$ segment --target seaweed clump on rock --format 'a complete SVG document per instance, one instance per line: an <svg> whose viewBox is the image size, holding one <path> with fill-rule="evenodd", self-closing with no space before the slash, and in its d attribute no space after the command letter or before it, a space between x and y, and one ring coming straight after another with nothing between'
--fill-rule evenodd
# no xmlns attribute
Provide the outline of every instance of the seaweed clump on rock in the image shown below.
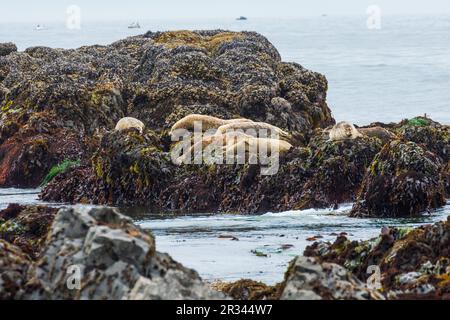
<svg viewBox="0 0 450 320"><path fill-rule="evenodd" d="M0 239L7 241L16 246L20 247L22 251L32 259L37 259L44 244L49 230L58 209L44 206L23 206L16 204L11 204L5 209L0 212Z"/></svg>
<svg viewBox="0 0 450 320"><path fill-rule="evenodd" d="M450 217L447 221L439 222L432 225L423 226L415 229L395 228L383 228L381 236L367 241L352 241L343 236L338 237L335 243L317 242L305 249L305 256L316 258L320 262L336 263L346 268L362 281L366 282L374 270L370 271L369 266L378 266L380 270L380 291L390 299L412 298L417 299L450 299L450 242L449 238L450 230Z"/></svg>
<svg viewBox="0 0 450 320"><path fill-rule="evenodd" d="M396 217L416 215L424 211L433 209L443 206L446 202L445 180L444 165L438 156L424 149L415 143L396 140L384 146L380 153L376 156L369 168L363 182L357 201L352 210L351 215L356 217L369 216L383 216Z"/></svg>
<svg viewBox="0 0 450 320"><path fill-rule="evenodd" d="M307 162L307 179L300 198L293 208L298 209L302 209L337 206L341 203L354 201L369 164L381 149L383 145L382 141L377 138L369 137L363 137L338 141L325 140L324 134L318 134L311 141L308 146L312 152Z"/></svg>

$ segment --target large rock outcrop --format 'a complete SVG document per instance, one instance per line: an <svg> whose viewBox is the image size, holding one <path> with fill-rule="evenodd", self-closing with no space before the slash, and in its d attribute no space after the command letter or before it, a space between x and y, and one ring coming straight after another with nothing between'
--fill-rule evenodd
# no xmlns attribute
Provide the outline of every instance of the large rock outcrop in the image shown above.
<svg viewBox="0 0 450 320"><path fill-rule="evenodd" d="M0 212L0 238L17 246L32 259L35 259L39 256L54 218L58 209L44 206L23 206L15 204L11 204L5 209Z"/></svg>
<svg viewBox="0 0 450 320"><path fill-rule="evenodd" d="M52 166L65 160L88 160L92 154L90 146L99 144L91 139L98 129L113 129L117 121L125 116L132 116L143 121L147 127L161 134L178 120L189 113L200 113L231 118L236 116L247 117L257 121L266 121L307 138L314 128L326 126L334 122L326 102L327 81L324 76L310 71L297 64L282 62L279 54L266 38L254 32L230 32L218 31L185 31L148 33L116 42L108 46L92 46L71 50L53 49L45 47L32 47L23 52L9 52L0 56L0 186L36 187Z"/></svg>

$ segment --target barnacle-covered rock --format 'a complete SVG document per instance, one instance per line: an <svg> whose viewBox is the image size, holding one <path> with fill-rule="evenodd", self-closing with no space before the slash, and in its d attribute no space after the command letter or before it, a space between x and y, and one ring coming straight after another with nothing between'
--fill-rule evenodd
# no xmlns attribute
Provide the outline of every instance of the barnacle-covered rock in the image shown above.
<svg viewBox="0 0 450 320"><path fill-rule="evenodd" d="M23 295L26 281L27 270L31 262L29 257L16 246L12 244L0 239L0 300L14 300L18 299Z"/></svg>
<svg viewBox="0 0 450 320"><path fill-rule="evenodd" d="M163 135L175 122L190 113L207 114L227 118L244 117L267 122L293 132L297 132L306 140L313 128L328 126L334 122L326 102L327 81L324 76L305 69L297 64L283 63L278 52L266 38L254 32L232 32L218 30L214 31L184 31L148 33L116 42L108 46L92 46L68 50L39 47L32 47L23 52L0 56L0 186L37 187L50 168L65 160L81 160L85 163L92 155L92 151L83 147L98 130L112 130L119 119L130 116L142 121L147 128ZM70 142L61 143L63 137L75 137ZM44 141L35 151L32 146L37 141Z"/></svg>
<svg viewBox="0 0 450 320"><path fill-rule="evenodd" d="M137 130L131 129L129 130L120 132L116 131L106 133L102 138L99 149L95 154L92 160L92 165L98 182L98 186L102 188L105 200L99 200L98 202L103 202L125 204L129 202L134 203L138 198L139 204L151 204L157 197L160 191L171 178L173 167L171 160L168 153L163 151L163 146L158 136L150 131L146 131L141 135Z"/></svg>
<svg viewBox="0 0 450 320"><path fill-rule="evenodd" d="M279 285L273 286L269 286L263 283L252 280L247 279L243 279L238 281L229 283L225 282L216 282L212 284L212 288L220 292L222 292L233 298L235 300L241 300L245 301L254 300L275 300L279 299Z"/></svg>
<svg viewBox="0 0 450 320"><path fill-rule="evenodd" d="M294 207L297 209L304 209L314 207L329 207L336 206L341 203L354 201L356 197L358 189L364 177L368 164L370 164L375 156L382 149L382 143L379 139L370 137L361 137L354 139L335 141L326 140L327 134L320 134L311 140L309 146L312 150L312 154L308 161L308 172L307 181L303 187L302 196Z"/></svg>
<svg viewBox="0 0 450 320"><path fill-rule="evenodd" d="M292 261L285 275L285 279L281 286L281 300L356 300L383 299L383 296L378 293L367 288L367 286L343 267L333 263L320 263L315 258L299 257Z"/></svg>
<svg viewBox="0 0 450 320"><path fill-rule="evenodd" d="M17 47L14 43L10 43L11 42L7 43L0 43L0 57L9 55L10 54L14 52L17 52Z"/></svg>
<svg viewBox="0 0 450 320"><path fill-rule="evenodd" d="M396 125L396 130L403 139L414 142L437 155L442 159L443 163L450 161L450 125L443 125L428 118L418 117L409 120L405 120Z"/></svg>
<svg viewBox="0 0 450 320"><path fill-rule="evenodd" d="M445 204L445 183L444 166L439 157L421 147L413 142L404 142L397 140L386 145L374 159L369 168L364 179L357 201L352 210L351 216L384 216L395 217L416 215L426 210L437 208Z"/></svg>
<svg viewBox="0 0 450 320"><path fill-rule="evenodd" d="M13 244L20 248L26 254L32 259L37 259L47 236L49 230L57 211L57 209L44 206L23 206L15 204L11 204L5 209L0 212L0 238Z"/></svg>
<svg viewBox="0 0 450 320"><path fill-rule="evenodd" d="M338 237L334 243L318 242L306 248L305 256L314 257L321 262L335 263L345 267L361 280L365 282L376 273L382 290L389 298L450 299L450 241L449 237L450 231L450 217L445 221L413 229L397 228L383 228L381 235L376 238L365 241L352 241L343 236Z"/></svg>
<svg viewBox="0 0 450 320"><path fill-rule="evenodd" d="M28 272L25 299L84 299L98 300L109 299L155 299L159 300L204 299L220 299L223 295L209 289L201 280L196 272L186 268L171 259L168 255L159 253L155 250L155 242L152 235L135 226L130 219L109 208L84 208L76 207L59 211L52 225L46 246L39 260L31 266Z"/></svg>

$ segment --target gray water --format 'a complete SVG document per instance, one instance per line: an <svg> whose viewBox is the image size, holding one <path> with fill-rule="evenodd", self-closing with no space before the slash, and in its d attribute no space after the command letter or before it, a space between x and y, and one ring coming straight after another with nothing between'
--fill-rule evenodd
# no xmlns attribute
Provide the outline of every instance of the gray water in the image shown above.
<svg viewBox="0 0 450 320"><path fill-rule="evenodd" d="M127 29L129 21L95 22L83 22L81 30L68 30L63 23L45 23L47 30L35 31L35 25L44 22L0 24L0 42L9 41L15 42L21 51L30 46L42 45L52 47L73 48L85 45L108 44L126 37L143 33L147 31L186 29L214 29L218 28L238 31L245 30L256 31L266 36L279 50L284 60L297 62L310 69L323 73L329 79L329 96L328 100L334 116L338 121L345 120L361 125L377 121L387 122L398 121L426 113L434 119L446 124L450 124L450 16L382 16L382 30L369 30L366 26L366 16L343 16L309 17L292 19L250 19L246 21L237 21L233 19L197 20L162 20L140 21L142 29Z"/></svg>
<svg viewBox="0 0 450 320"><path fill-rule="evenodd" d="M311 237L315 237L319 240L334 241L337 235L343 232L347 233L349 238L354 240L369 239L379 235L382 226L392 226L413 227L445 220L450 213L450 202L443 208L423 217L403 219L358 219L350 218L346 215L351 208L351 204L342 205L339 210L315 210L291 211L280 213L269 213L262 215L232 215L228 214L212 215L183 215L155 214L145 209L118 209L134 218L136 224L151 231L155 235L158 251L169 253L174 259L199 272L203 279L211 282L217 280L231 281L247 278L274 284L281 281L288 264L295 256L302 254L306 246L312 244ZM37 199L39 190L0 189L0 209L5 208L9 203L34 204L46 204ZM65 206L60 204L48 204L52 206ZM263 255L258 257L255 252Z"/></svg>

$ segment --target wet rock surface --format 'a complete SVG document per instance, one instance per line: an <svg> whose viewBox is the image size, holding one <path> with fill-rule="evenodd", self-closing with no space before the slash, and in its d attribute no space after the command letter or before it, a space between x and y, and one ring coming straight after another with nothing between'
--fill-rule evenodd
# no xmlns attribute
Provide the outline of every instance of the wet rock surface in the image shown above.
<svg viewBox="0 0 450 320"><path fill-rule="evenodd" d="M313 258L301 257L297 257L290 265L286 274L284 283L282 285L282 291L280 299L285 300L359 300L382 299L382 295L368 289L366 285L360 281L347 270L343 267L333 263L320 263Z"/></svg>
<svg viewBox="0 0 450 320"><path fill-rule="evenodd" d="M211 290L203 283L195 271L185 268L167 255L158 253L155 249L155 243L152 235L141 230L132 224L130 219L109 208L95 208L91 209L78 207L74 209L60 209L50 230L45 248L39 259L28 269L26 291L21 298L32 299L198 299L211 299L224 297L218 293Z"/></svg>
<svg viewBox="0 0 450 320"><path fill-rule="evenodd" d="M280 285L273 286L269 286L263 283L247 279L244 279L239 281L230 283L222 282L217 282L212 284L212 288L225 294L235 300L251 301L252 300L275 300L279 299Z"/></svg>
<svg viewBox="0 0 450 320"><path fill-rule="evenodd" d="M445 166L441 161L439 157L413 142L404 142L397 140L386 144L370 165L362 183L361 190L356 203L352 210L351 216L386 216L395 217L416 215L423 211L430 210L443 206L446 202L445 179Z"/></svg>
<svg viewBox="0 0 450 320"><path fill-rule="evenodd" d="M383 228L381 235L377 238L365 241L351 241L344 236L338 237L334 243L316 242L305 250L305 256L312 257L323 263L335 263L345 267L362 281L366 282L376 269L370 266L379 268L379 280L383 294L391 299L450 299L450 285L449 281L450 271L450 242L449 238L450 218L446 221L413 229Z"/></svg>
<svg viewBox="0 0 450 320"><path fill-rule="evenodd" d="M0 212L0 239L7 241L18 247L31 259L37 259L44 244L49 230L58 209L44 206L23 206L15 204L11 204L5 209Z"/></svg>
<svg viewBox="0 0 450 320"><path fill-rule="evenodd" d="M10 54L14 52L17 52L17 46L13 43L0 43L0 57L9 55Z"/></svg>

